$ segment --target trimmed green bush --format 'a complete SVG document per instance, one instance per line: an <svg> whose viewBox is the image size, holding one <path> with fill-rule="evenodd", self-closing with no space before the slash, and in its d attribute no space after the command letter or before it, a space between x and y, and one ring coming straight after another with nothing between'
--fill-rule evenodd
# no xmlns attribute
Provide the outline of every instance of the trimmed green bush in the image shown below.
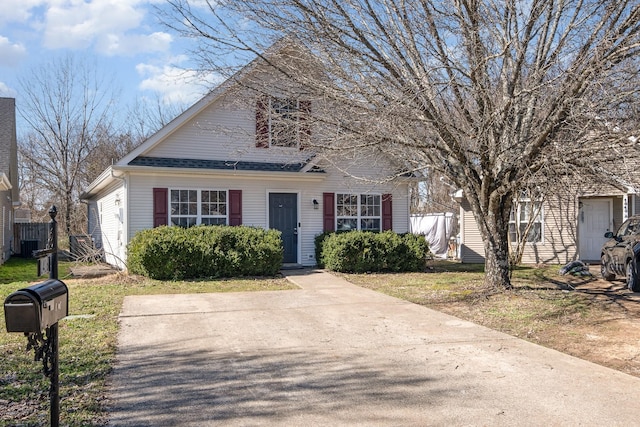
<svg viewBox="0 0 640 427"><path fill-rule="evenodd" d="M324 241L330 236L335 233L331 232L324 232L315 236L315 255L318 268L325 268L325 267L322 255L322 249L324 245Z"/></svg>
<svg viewBox="0 0 640 427"><path fill-rule="evenodd" d="M128 245L128 268L131 273L143 275L151 278L164 280L169 279L179 280L191 278L211 278L245 276L273 276L280 270L283 260L283 250L279 231L243 226L199 226L188 228L163 226L138 232Z"/></svg>
<svg viewBox="0 0 640 427"><path fill-rule="evenodd" d="M424 269L428 252L428 244L423 236L417 236L409 233L403 234L387 231L380 233L356 231L352 231L344 233L326 233L316 236L316 250L318 265L333 271L356 273L389 271L394 272L420 271Z"/></svg>

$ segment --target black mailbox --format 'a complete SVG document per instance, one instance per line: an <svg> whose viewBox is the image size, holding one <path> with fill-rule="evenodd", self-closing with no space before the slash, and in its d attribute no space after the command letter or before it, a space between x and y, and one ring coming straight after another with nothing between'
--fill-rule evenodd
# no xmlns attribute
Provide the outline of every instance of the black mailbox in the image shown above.
<svg viewBox="0 0 640 427"><path fill-rule="evenodd" d="M4 301L5 319L7 332L39 332L51 326L68 315L68 288L62 281L55 279L50 279L43 282L17 291L9 295Z"/></svg>

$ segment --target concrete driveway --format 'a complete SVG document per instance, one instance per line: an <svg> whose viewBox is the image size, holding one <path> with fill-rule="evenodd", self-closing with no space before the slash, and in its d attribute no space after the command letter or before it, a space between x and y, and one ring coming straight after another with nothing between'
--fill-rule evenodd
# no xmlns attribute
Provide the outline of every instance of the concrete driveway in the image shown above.
<svg viewBox="0 0 640 427"><path fill-rule="evenodd" d="M300 286L301 290L242 293L142 296L126 297L122 313L117 362L110 380L110 426L325 426L348 425L377 426L615 426L640 425L640 379L615 371L410 303L349 284L325 271L285 271L288 278Z"/></svg>

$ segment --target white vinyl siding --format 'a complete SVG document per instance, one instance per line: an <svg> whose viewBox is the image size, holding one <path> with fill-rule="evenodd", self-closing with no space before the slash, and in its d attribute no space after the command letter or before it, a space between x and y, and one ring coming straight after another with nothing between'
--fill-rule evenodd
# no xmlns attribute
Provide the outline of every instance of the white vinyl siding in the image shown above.
<svg viewBox="0 0 640 427"><path fill-rule="evenodd" d="M125 235L126 227L126 201L125 186L123 182L118 180L115 186L106 191L102 197L88 204L89 214L89 232L94 240L95 247L104 251L105 261L120 268L125 268L124 261L126 257L126 252L127 236Z"/></svg>
<svg viewBox="0 0 640 427"><path fill-rule="evenodd" d="M542 233L544 237L542 242L528 243L525 247L522 262L526 264L548 263L559 264L565 264L576 259L578 250L576 240L577 201L574 187L548 196L543 203ZM475 221L468 202L463 199L461 204L460 221L460 257L462 262L469 263L484 263L484 247L479 230Z"/></svg>

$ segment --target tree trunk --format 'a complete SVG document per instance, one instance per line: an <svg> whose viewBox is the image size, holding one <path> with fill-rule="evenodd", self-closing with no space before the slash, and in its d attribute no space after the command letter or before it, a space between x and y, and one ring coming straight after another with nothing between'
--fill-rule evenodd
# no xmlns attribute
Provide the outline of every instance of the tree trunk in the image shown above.
<svg viewBox="0 0 640 427"><path fill-rule="evenodd" d="M483 210L478 208L473 210L475 218L482 236L485 252L485 272L484 285L487 290L494 290L501 291L512 288L511 282L509 250L509 221L512 204L513 192L500 195L495 194L489 197L489 202L487 208ZM479 204L478 200L474 201Z"/></svg>
<svg viewBox="0 0 640 427"><path fill-rule="evenodd" d="M484 241L485 251L485 274L484 285L486 289L504 290L512 288L510 277L510 265L507 235L508 231L508 223L507 225L507 233L504 233L504 237L497 235L491 236Z"/></svg>

